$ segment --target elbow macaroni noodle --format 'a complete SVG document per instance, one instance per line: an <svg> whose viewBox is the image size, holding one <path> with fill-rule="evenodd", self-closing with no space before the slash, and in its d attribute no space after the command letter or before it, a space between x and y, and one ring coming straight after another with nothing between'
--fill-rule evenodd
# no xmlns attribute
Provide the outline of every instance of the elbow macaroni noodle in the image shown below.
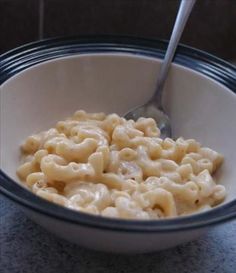
<svg viewBox="0 0 236 273"><path fill-rule="evenodd" d="M162 140L160 136L160 132L154 120L150 118L139 118L136 122L132 120L127 120L115 114L106 115L102 113L89 114L84 111L77 111L71 118L57 123L56 127L44 132L30 136L26 140L22 146L25 162L17 169L17 174L36 195L66 207L84 212L110 217L134 219L155 219L185 215L205 210L222 202L226 194L224 186L215 184L211 174L221 165L223 158L220 154L208 148L204 148L193 139L186 140L179 138L175 141L169 138Z"/></svg>

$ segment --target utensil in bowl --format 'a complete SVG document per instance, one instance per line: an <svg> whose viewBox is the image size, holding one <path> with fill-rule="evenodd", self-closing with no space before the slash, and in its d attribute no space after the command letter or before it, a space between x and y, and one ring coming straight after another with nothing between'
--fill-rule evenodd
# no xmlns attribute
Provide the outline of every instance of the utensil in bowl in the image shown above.
<svg viewBox="0 0 236 273"><path fill-rule="evenodd" d="M171 126L170 121L168 115L164 111L162 105L162 94L163 90L170 67L173 58L178 44L187 21L189 16L196 1L197 0L182 0L179 9L175 23L168 46L163 63L162 63L160 71L157 82L155 93L147 103L132 110L125 114L125 119L131 119L136 120L140 117L150 117L154 119L157 123L161 133L162 138L171 137Z"/></svg>

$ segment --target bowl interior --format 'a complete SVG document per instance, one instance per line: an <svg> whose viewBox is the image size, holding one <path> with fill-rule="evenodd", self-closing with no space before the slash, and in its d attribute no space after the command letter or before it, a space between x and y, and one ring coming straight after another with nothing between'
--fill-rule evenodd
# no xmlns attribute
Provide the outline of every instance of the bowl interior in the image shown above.
<svg viewBox="0 0 236 273"><path fill-rule="evenodd" d="M20 160L20 145L27 136L54 126L57 121L64 119L78 109L83 109L90 112L102 111L108 113L115 112L122 115L131 108L144 103L151 95L155 87L156 77L160 67L160 60L154 58L138 56L130 54L106 53L96 53L61 58L45 62L34 66L12 77L0 86L0 160L0 168L18 182L15 172ZM235 198L236 194L236 170L234 166L236 161L235 144L236 128L235 124L236 108L236 95L224 86L209 78L185 67L173 64L165 87L164 104L165 108L171 119L174 137L194 138L203 144L225 155L225 162L215 176L218 183L225 185L228 193L225 203Z"/></svg>

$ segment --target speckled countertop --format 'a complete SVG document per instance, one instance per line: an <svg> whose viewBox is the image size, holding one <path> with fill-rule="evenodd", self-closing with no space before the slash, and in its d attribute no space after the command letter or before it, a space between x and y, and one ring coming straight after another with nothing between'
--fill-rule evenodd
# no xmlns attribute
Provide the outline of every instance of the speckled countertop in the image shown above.
<svg viewBox="0 0 236 273"><path fill-rule="evenodd" d="M148 254L130 256L97 252L81 248L75 245L69 243L51 234L30 220L11 202L4 197L0 195L0 273L94 273L105 272L114 273L129 273L133 272L138 273L150 273L154 272L167 273L236 273L236 221L230 222L215 228L198 240L165 251Z"/></svg>

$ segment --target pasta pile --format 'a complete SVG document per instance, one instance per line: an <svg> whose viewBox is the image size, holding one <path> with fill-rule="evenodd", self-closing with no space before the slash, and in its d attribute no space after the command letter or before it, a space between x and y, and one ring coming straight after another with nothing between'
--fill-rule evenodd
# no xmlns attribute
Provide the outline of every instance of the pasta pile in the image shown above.
<svg viewBox="0 0 236 273"><path fill-rule="evenodd" d="M159 130L154 120L150 118L140 118L136 121L123 119L116 114L105 115L104 113L89 114L82 110L77 112L71 117L64 121L59 121L55 128L28 137L22 147L24 162L17 170L17 174L30 190L40 197L69 208L84 212L110 217L133 219L155 219L180 216L197 212L213 207L224 200L226 193L224 186L215 184L212 175L223 161L223 157L218 153L208 148L204 148L193 139L186 140L179 138L175 141L169 138L161 139Z"/></svg>

